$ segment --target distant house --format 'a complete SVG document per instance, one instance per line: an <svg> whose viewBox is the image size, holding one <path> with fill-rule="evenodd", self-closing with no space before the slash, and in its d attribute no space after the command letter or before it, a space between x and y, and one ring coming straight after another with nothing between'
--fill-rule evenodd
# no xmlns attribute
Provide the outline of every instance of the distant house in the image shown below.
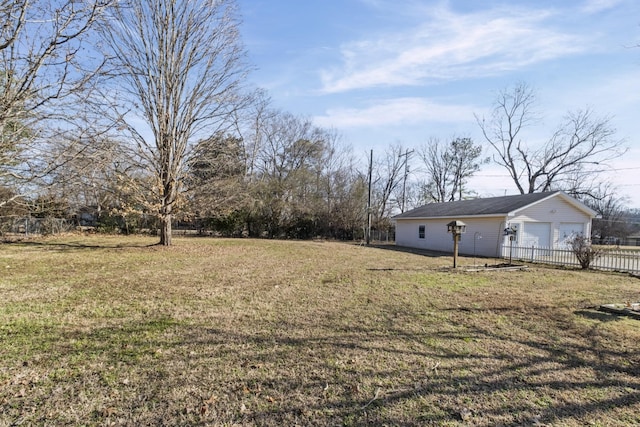
<svg viewBox="0 0 640 427"><path fill-rule="evenodd" d="M640 246L640 233L635 233L628 236L624 239L623 239L625 247L626 246Z"/></svg>
<svg viewBox="0 0 640 427"><path fill-rule="evenodd" d="M579 201L560 191L511 196L497 197L429 204L403 213L392 218L396 225L396 245L400 246L447 252L451 252L453 247L452 235L447 232L447 224L453 220L463 221L466 225L466 233L461 236L459 250L461 254L497 257L504 255L504 250L510 246L510 237L504 233L506 228L516 230L511 244L522 247L551 248L567 247L567 241L579 234L590 236L592 220L597 213Z"/></svg>

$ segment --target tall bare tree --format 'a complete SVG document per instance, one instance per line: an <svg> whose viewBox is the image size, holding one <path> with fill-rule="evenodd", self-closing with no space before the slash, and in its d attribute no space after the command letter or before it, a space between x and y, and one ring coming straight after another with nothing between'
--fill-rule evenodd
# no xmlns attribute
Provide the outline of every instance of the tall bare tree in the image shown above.
<svg viewBox="0 0 640 427"><path fill-rule="evenodd" d="M33 188L33 180L44 176L60 164L63 158L48 156L52 153L47 147L47 141L56 137L55 133L69 131L75 112L80 104L78 100L86 94L85 90L102 63L100 57L85 55L91 49L87 42L90 31L105 10L114 0L89 0L80 2L76 0L2 0L0 4L1 25L0 30L0 186L12 186L16 188L26 182ZM11 197L0 197L0 206L25 195L23 191L10 191ZM68 121L64 126L59 125L61 121Z"/></svg>
<svg viewBox="0 0 640 427"><path fill-rule="evenodd" d="M618 157L625 151L621 140L615 138L615 132L608 117L598 117L590 108L568 113L557 129L546 142L538 145L524 139L525 129L535 123L538 119L535 109L536 102L535 91L525 83L519 83L498 93L490 119L476 116L476 120L486 140L494 149L494 161L507 170L521 194L564 188L569 180L579 172L597 173L608 161Z"/></svg>
<svg viewBox="0 0 640 427"><path fill-rule="evenodd" d="M259 167L258 162L265 143L265 131L271 122L276 119L281 112L271 106L271 99L265 89L257 89L253 94L247 109L236 110L234 114L235 133L242 139L244 148L245 172L249 181L252 182Z"/></svg>
<svg viewBox="0 0 640 427"><path fill-rule="evenodd" d="M260 144L255 163L253 188L264 219L268 226L268 234L272 237L282 234L287 224L291 224L296 217L306 213L315 200L319 174L321 170L326 146L331 137L324 129L316 127L310 119L296 116L290 113L279 111L272 111L264 116L260 128Z"/></svg>
<svg viewBox="0 0 640 427"><path fill-rule="evenodd" d="M405 163L404 155L407 151L400 143L396 143L389 146L384 153L374 158L373 166L372 189L372 204L373 222L376 227L383 228L387 227L386 221L390 215L394 206L390 203L393 194L401 190Z"/></svg>
<svg viewBox="0 0 640 427"><path fill-rule="evenodd" d="M121 129L129 134L131 155L152 172L156 179L156 207L161 224L160 233L160 245L171 245L171 221L185 175L188 156L196 142L222 131L231 125L231 115L241 102L240 90L248 69L244 62L245 51L240 41L237 9L234 0L131 0L119 2L111 11L111 22L102 28L104 39L114 59L112 81L104 95L110 102L112 117L121 122Z"/></svg>
<svg viewBox="0 0 640 427"><path fill-rule="evenodd" d="M488 159L481 159L482 147L474 144L470 138L456 138L446 145L437 139L432 139L418 150L419 157L422 161L422 167L426 173L426 180L422 189L423 199L428 202L447 202L462 199L467 193L466 185L469 178L473 176Z"/></svg>

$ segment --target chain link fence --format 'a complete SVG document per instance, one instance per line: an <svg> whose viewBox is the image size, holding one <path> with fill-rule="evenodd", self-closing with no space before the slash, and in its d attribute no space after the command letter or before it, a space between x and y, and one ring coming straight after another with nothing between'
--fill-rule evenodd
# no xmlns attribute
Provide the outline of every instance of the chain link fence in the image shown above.
<svg viewBox="0 0 640 427"><path fill-rule="evenodd" d="M69 221L63 218L42 218L6 216L8 217L0 217L0 236L6 239L12 237L18 238L23 237L49 235L59 234L71 231L75 227Z"/></svg>

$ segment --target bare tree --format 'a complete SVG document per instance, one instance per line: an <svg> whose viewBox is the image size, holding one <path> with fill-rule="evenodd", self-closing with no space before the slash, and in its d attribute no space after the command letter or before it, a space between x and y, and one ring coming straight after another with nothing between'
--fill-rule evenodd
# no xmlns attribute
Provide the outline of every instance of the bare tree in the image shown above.
<svg viewBox="0 0 640 427"><path fill-rule="evenodd" d="M615 138L615 132L608 117L599 117L589 109L568 113L557 129L547 141L539 146L524 140L524 130L539 119L534 110L536 100L534 90L524 83L520 83L511 88L502 90L497 96L491 118L475 117L485 139L494 149L494 161L506 169L521 194L564 188L571 177L582 171L597 172L592 166L597 165L601 168L607 162L620 156L625 151L620 140Z"/></svg>
<svg viewBox="0 0 640 427"><path fill-rule="evenodd" d="M260 215L268 226L268 234L272 237L283 233L283 227L296 221L296 217L303 215L311 209L312 204L316 202L317 190L326 147L333 137L326 130L314 126L310 119L302 118L286 112L273 111L264 115L260 128L260 146L255 163L253 188L261 211Z"/></svg>
<svg viewBox="0 0 640 427"><path fill-rule="evenodd" d="M102 64L100 57L86 56L86 51L91 50L86 40L92 27L113 0L78 1L74 0L5 0L0 2L0 14L2 21L0 28L0 186L11 186L15 189L26 182L33 188L33 180L42 177L60 165L62 158L51 156L46 143L57 133L70 130L70 124L90 81ZM24 191L9 192L10 197L0 197L0 206L25 195ZM64 126L59 126L60 121L68 121Z"/></svg>
<svg viewBox="0 0 640 427"><path fill-rule="evenodd" d="M455 138L448 144L443 144L439 139L432 139L418 150L418 153L427 177L422 189L424 199L429 202L447 202L462 199L466 193L466 184L475 172L479 171L482 164L486 163L489 159L480 159L482 152L482 147L474 144L470 138Z"/></svg>
<svg viewBox="0 0 640 427"><path fill-rule="evenodd" d="M265 89L258 89L253 94L247 108L234 111L234 118L235 132L243 141L245 165L245 173L250 183L255 178L256 172L259 168L258 161L264 147L265 139L265 130L270 122L276 118L281 112L271 107L271 100Z"/></svg>
<svg viewBox="0 0 640 427"><path fill-rule="evenodd" d="M599 243L603 243L611 241L620 241L631 231L631 225L627 219L628 212L626 205L627 200L617 194L615 186L610 183L604 182L593 186L587 194L582 193L572 194L581 200L588 206L598 213L598 217L594 218L592 222L592 232L591 239Z"/></svg>
<svg viewBox="0 0 640 427"><path fill-rule="evenodd" d="M418 156L422 161L427 177L422 186L423 198L428 202L443 202L452 201L455 196L455 191L453 191L450 199L449 194L449 186L450 180L448 176L450 172L451 166L448 158L444 154L444 150L443 145L439 139L431 138L426 145L421 146L418 150Z"/></svg>
<svg viewBox="0 0 640 427"><path fill-rule="evenodd" d="M122 130L127 132L131 138L131 156L137 158L156 178L155 195L156 207L161 224L160 233L160 245L171 245L171 222L185 175L188 156L196 142L222 131L232 125L232 114L241 101L240 90L248 69L244 62L245 53L240 41L236 6L234 0L132 0L119 2L111 11L111 22L103 27L104 40L114 58L111 83L103 93L105 99L110 100L111 116L119 121Z"/></svg>
<svg viewBox="0 0 640 427"><path fill-rule="evenodd" d="M106 135L92 135L87 137L67 140L63 139L55 142L52 148L56 151L54 155L62 160L64 166L52 171L47 178L52 181L51 192L56 198L67 201L70 209L69 214L76 215L87 214L96 220L106 217L122 215L126 214L122 201L130 197L123 195L132 191L124 184L127 176L122 172L127 168L128 160L127 155L120 150L120 143L111 139Z"/></svg>
<svg viewBox="0 0 640 427"><path fill-rule="evenodd" d="M374 159L372 185L373 189L372 194L373 221L376 226L380 227L384 227L383 222L390 216L392 208L391 199L392 195L401 188L405 161L403 157L406 151L401 144L397 143L389 146L383 154Z"/></svg>

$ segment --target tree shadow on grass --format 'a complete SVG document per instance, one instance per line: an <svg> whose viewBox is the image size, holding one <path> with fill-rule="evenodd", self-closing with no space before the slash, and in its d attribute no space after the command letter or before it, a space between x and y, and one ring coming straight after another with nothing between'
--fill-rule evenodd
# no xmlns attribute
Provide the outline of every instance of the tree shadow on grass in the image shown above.
<svg viewBox="0 0 640 427"><path fill-rule="evenodd" d="M626 318L625 316L617 315L612 313L608 313L600 311L590 310L585 309L579 310L574 311L575 314L590 320L598 321L603 322L615 322L620 321Z"/></svg>
<svg viewBox="0 0 640 427"><path fill-rule="evenodd" d="M399 246L392 243L387 244L371 244L366 247L385 250L398 252L409 253L423 256L436 258L445 257L451 257L453 253L449 252L436 251L416 248L409 247Z"/></svg>
<svg viewBox="0 0 640 427"><path fill-rule="evenodd" d="M298 339L270 335L240 336L233 338L243 342L254 342L261 348L272 348L257 356L254 366L263 367L281 360L290 360L292 353L300 360L305 358L305 349L315 349L314 354L322 356L313 364L315 371L322 374L309 381L303 381L279 369L258 381L265 392L278 395L279 390L294 390L294 395L320 395L320 388L325 384L338 387L340 393L328 399L313 399L301 405L289 400L287 405L277 405L250 413L244 418L261 425L277 425L281 423L302 422L298 415L330 413L335 419L348 420L355 425L437 425L462 421L462 407L470 407L471 423L479 425L521 425L542 421L556 423L571 420L578 422L627 406L632 407L640 403L640 371L637 366L619 363L630 354L604 348L596 342L549 342L540 330L535 337L525 327L521 338L505 331L477 328L453 333L436 330L425 334L407 333L404 329L379 330L353 328L337 335ZM470 351L469 342L484 340L520 349L522 355L502 350L476 352ZM368 366L360 366L357 357L375 354L378 358L405 361L399 365L388 364L378 368L371 359ZM406 417L402 408L406 405L415 406L422 402L424 408ZM362 392L349 393L349 385L363 383ZM594 397L586 396L577 402L574 395L594 390ZM432 360L430 369L419 361ZM286 325L285 329L295 329L297 325ZM212 331L214 335L226 335L221 331ZM399 343L412 345L403 348ZM418 345L422 350L411 349Z"/></svg>
<svg viewBox="0 0 640 427"><path fill-rule="evenodd" d="M368 247L390 251L406 253L432 258L440 258L447 263L447 269L452 261L453 253L451 252L429 250L402 246L397 246L394 244L391 243L387 244L373 244ZM474 267L478 264L477 267L486 266L492 266L503 262L503 259L478 255L474 256L470 254L462 254L458 257L460 263L467 261L469 265L460 266L460 271L464 271L465 268ZM387 270L394 270L396 269L390 268ZM473 266L470 264L473 260Z"/></svg>
<svg viewBox="0 0 640 427"><path fill-rule="evenodd" d="M500 324L507 310L488 309L456 314L455 310L441 310L437 318L425 318L423 323L409 323L414 317L394 317L382 306L379 322L342 324L338 319L299 316L295 320L259 319L236 325L194 320L181 321L166 317L139 319L91 329L61 328L46 355L15 369L25 374L39 363L45 371L34 381L7 381L0 421L8 414L36 414L21 420L47 423L46 413L67 410L48 422L72 422L74 411L91 423L109 422L148 425L202 425L208 423L274 426L287 425L405 425L529 425L537 423L582 424L591 419L614 425L617 411L624 414L626 424L640 421L635 415L640 403L640 351L630 341L626 347L607 340L607 331L601 331L601 318L584 317L592 323L587 327L573 324L573 314L546 308L546 326L524 313L512 312L509 325Z"/></svg>
<svg viewBox="0 0 640 427"><path fill-rule="evenodd" d="M100 242L102 243L89 243L85 241L32 241L25 241L6 243L13 246L17 246L31 248L41 248L51 250L55 250L63 252L66 251L86 250L109 249L143 248L149 248L159 245L156 243L148 244L114 243Z"/></svg>

